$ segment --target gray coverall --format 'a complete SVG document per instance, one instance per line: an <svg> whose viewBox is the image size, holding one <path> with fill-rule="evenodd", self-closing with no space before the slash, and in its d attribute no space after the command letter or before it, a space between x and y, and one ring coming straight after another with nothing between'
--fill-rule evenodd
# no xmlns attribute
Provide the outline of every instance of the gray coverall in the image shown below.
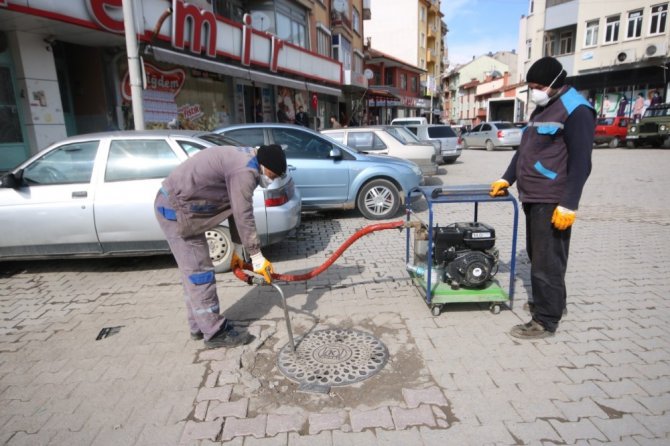
<svg viewBox="0 0 670 446"><path fill-rule="evenodd" d="M155 200L155 213L179 268L184 289L190 332L195 333L201 332L205 340L212 338L225 323L225 318L219 314L219 300L217 294L214 269L204 233L229 217L231 233L234 242L243 244L251 256L260 252L260 243L253 214L253 193L259 182L259 168L254 149L246 147L221 146L204 149L180 165L164 180Z"/></svg>

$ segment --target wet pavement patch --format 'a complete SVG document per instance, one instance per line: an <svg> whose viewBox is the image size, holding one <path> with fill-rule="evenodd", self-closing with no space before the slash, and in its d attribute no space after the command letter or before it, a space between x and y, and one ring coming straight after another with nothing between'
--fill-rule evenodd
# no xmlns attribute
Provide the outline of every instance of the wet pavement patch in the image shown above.
<svg viewBox="0 0 670 446"><path fill-rule="evenodd" d="M306 335L298 340L295 352L288 343L278 354L277 365L282 374L301 385L301 391L321 393L328 393L331 386L344 386L356 383L375 375L385 366L389 356L386 346L378 339L371 334L356 330L348 329L326 329L313 332Z"/></svg>

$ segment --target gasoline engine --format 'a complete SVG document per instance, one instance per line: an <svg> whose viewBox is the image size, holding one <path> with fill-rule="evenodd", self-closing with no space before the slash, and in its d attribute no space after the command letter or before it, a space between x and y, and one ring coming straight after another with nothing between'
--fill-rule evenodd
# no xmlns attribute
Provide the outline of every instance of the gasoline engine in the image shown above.
<svg viewBox="0 0 670 446"><path fill-rule="evenodd" d="M434 226L432 233L432 249L431 282L433 286L437 285L441 282L449 285L455 289L462 287L471 288L481 288L497 274L499 254L495 244L495 229L488 225L480 222L460 222L445 226ZM427 227L416 229L414 240L414 265L407 265L408 270L418 276L424 276L427 259L428 247L430 242Z"/></svg>

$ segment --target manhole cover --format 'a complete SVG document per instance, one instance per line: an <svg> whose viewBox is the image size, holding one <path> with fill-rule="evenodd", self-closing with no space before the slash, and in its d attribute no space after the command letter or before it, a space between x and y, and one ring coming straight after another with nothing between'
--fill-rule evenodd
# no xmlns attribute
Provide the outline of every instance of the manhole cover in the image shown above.
<svg viewBox="0 0 670 446"><path fill-rule="evenodd" d="M292 351L290 343L283 347L279 354L277 362L280 371L289 378L300 383L317 384L328 386L343 386L362 381L378 373L385 365L388 359L388 352L386 346L378 339L370 334L354 330L334 329L327 329L310 333L298 340L296 351Z"/></svg>

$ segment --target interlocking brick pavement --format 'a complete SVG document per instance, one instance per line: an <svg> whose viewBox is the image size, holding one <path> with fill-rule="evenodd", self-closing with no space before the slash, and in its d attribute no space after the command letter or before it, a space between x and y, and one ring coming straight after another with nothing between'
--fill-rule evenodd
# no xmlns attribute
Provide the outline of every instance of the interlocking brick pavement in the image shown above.
<svg viewBox="0 0 670 446"><path fill-rule="evenodd" d="M228 274L217 276L222 308L229 318L247 323L258 339L243 349L204 350L202 343L189 340L181 287L174 263L168 256L127 259L66 260L0 263L0 444L199 445L307 445L580 444L665 445L670 443L670 305L666 294L670 284L670 211L666 198L670 185L670 150L597 149L573 233L567 281L569 310L554 338L524 342L508 336L509 327L530 318L521 306L529 293L529 265L524 249L524 226L519 227L514 309L492 316L485 304L454 304L434 318L404 270L405 238L399 231L379 232L360 239L328 270L310 282L281 284L289 303L295 336L320 328L342 326L378 332L391 357L385 369L367 381L320 396L298 395L295 384L276 371L276 352L288 342L279 296L269 287L249 287ZM302 273L324 262L353 232L370 223L354 211L305 214L298 234L263 251L279 272ZM449 184L481 184L500 177L513 152L468 150L436 180ZM503 287L508 287L512 207L504 203L480 205L479 219L495 227L502 268L497 277ZM472 220L471 205L441 205L434 209L439 224ZM395 388L379 386L402 370L404 383ZM100 340L95 339L105 327L121 327L118 332ZM408 356L415 368L401 368L395 361ZM417 215L427 220L427 207L417 204Z"/></svg>

